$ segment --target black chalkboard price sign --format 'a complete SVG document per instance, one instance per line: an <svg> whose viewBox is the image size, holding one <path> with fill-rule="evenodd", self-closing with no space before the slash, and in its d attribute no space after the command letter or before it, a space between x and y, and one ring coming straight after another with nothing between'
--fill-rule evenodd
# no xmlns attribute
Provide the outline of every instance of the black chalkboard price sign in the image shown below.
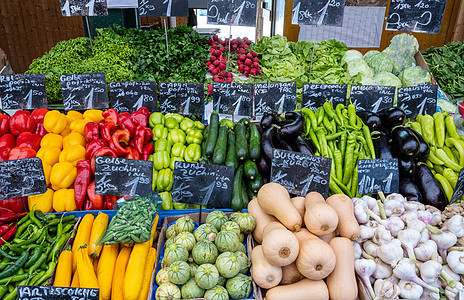
<svg viewBox="0 0 464 300"><path fill-rule="evenodd" d="M464 196L464 169L463 167L460 171L456 185L454 189L453 194L451 198L450 203L454 203L461 200Z"/></svg>
<svg viewBox="0 0 464 300"><path fill-rule="evenodd" d="M308 108L312 110L317 110L317 108L322 106L326 101L333 103L334 108L338 104L346 105L347 91L347 84L303 84L302 99L302 108Z"/></svg>
<svg viewBox="0 0 464 300"><path fill-rule="evenodd" d="M193 204L206 205L211 208L230 208L230 204L232 192L234 172L234 168L225 166L177 161L175 164L172 200L176 202Z"/></svg>
<svg viewBox="0 0 464 300"><path fill-rule="evenodd" d="M102 195L127 196L133 196L137 195L144 196L151 192L152 192L153 162L151 161L135 160L130 159L96 156L95 159L95 193Z"/></svg>
<svg viewBox="0 0 464 300"><path fill-rule="evenodd" d="M177 17L188 16L188 0L138 0L138 9L140 17L168 17L175 16Z"/></svg>
<svg viewBox="0 0 464 300"><path fill-rule="evenodd" d="M214 110L221 114L233 115L234 119L242 117L249 117L253 115L253 84L231 83L213 82L213 106Z"/></svg>
<svg viewBox="0 0 464 300"><path fill-rule="evenodd" d="M263 83L255 84L254 87L255 115L262 115L265 113L269 113L273 112L282 113L286 111L291 111L295 110L297 101L296 90L296 82L282 82L278 83Z"/></svg>
<svg viewBox="0 0 464 300"><path fill-rule="evenodd" d="M3 109L33 109L47 107L47 98L45 82L45 74L14 74L10 75L0 76L0 95Z"/></svg>
<svg viewBox="0 0 464 300"><path fill-rule="evenodd" d="M47 185L45 179L42 162L40 158L25 158L27 159L9 160L0 162L0 200L22 197L45 193L47 190Z"/></svg>
<svg viewBox="0 0 464 300"><path fill-rule="evenodd" d="M405 112L407 117L415 117L418 115L429 114L431 115L436 112L437 100L437 85L423 84L417 86L400 88L398 90L398 107L402 108Z"/></svg>
<svg viewBox="0 0 464 300"><path fill-rule="evenodd" d="M244 26L252 27L256 26L257 8L257 0L240 0L236 1L232 0L207 0L207 24L221 25Z"/></svg>
<svg viewBox="0 0 464 300"><path fill-rule="evenodd" d="M148 108L151 113L157 111L157 86L155 81L129 81L127 82L110 82L111 106L116 109L118 113L125 112L131 113L143 106Z"/></svg>
<svg viewBox="0 0 464 300"><path fill-rule="evenodd" d="M385 30L416 32L439 34L443 18L447 0L391 0Z"/></svg>
<svg viewBox="0 0 464 300"><path fill-rule="evenodd" d="M104 109L109 107L109 103L105 73L89 73L85 74L60 75L63 100L64 104L64 109L68 111L71 110L100 109Z"/></svg>
<svg viewBox="0 0 464 300"><path fill-rule="evenodd" d="M276 182L282 185L291 193L303 197L310 192L315 191L321 193L325 198L328 197L330 175L332 159L320 156L314 156L285 150L275 149L271 167L271 182Z"/></svg>
<svg viewBox="0 0 464 300"><path fill-rule="evenodd" d="M382 86L360 85L351 85L351 101L356 107L356 111L371 111L375 113L386 108L392 107L395 95L396 87L392 86Z"/></svg>
<svg viewBox="0 0 464 300"><path fill-rule="evenodd" d="M81 288L64 287L44 286L24 286L20 285L18 288L17 300L69 300L73 299L80 300L99 300L99 289Z"/></svg>
<svg viewBox="0 0 464 300"><path fill-rule="evenodd" d="M108 16L107 1L105 0L60 0L60 4L62 15L66 17L75 16Z"/></svg>
<svg viewBox="0 0 464 300"><path fill-rule="evenodd" d="M186 115L204 115L204 83L188 83L166 82L162 82L159 84L160 94L160 112L165 113L178 113Z"/></svg>
<svg viewBox="0 0 464 300"><path fill-rule="evenodd" d="M360 195L377 193L381 191L388 194L391 193L397 193L399 190L399 184L398 159L358 159L358 189Z"/></svg>
<svg viewBox="0 0 464 300"><path fill-rule="evenodd" d="M321 25L341 27L343 22L343 18L345 5L345 0L293 0L292 19L292 24L307 25L316 25L321 26Z"/></svg>

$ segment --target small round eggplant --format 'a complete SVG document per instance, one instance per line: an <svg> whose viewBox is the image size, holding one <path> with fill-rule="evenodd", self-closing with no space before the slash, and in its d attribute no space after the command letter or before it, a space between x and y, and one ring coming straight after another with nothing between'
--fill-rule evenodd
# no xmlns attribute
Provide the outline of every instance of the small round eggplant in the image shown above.
<svg viewBox="0 0 464 300"><path fill-rule="evenodd" d="M416 168L415 182L426 204L433 206L437 208L442 211L447 205L447 200L445 196L444 192L439 182L436 180L431 171L425 163L419 163Z"/></svg>
<svg viewBox="0 0 464 300"><path fill-rule="evenodd" d="M376 158L381 159L392 159L393 157L391 150L388 144L386 135L382 132L381 131L378 137L379 138L373 138L373 141L376 154Z"/></svg>
<svg viewBox="0 0 464 300"><path fill-rule="evenodd" d="M260 123L260 127L264 129L265 130L269 128L274 123L276 118L276 114L274 113L265 113L262 118Z"/></svg>
<svg viewBox="0 0 464 300"><path fill-rule="evenodd" d="M430 152L430 149L427 143L424 139L421 134L420 134L412 128L410 128L411 132L417 137L420 143L420 147L419 152L414 158L416 162L423 161L425 162Z"/></svg>
<svg viewBox="0 0 464 300"><path fill-rule="evenodd" d="M304 127L304 115L298 112L286 112L284 115L284 119L287 120L292 120L294 121L281 127L279 134L280 134L286 137L294 137L300 134L300 133Z"/></svg>
<svg viewBox="0 0 464 300"><path fill-rule="evenodd" d="M420 148L420 143L418 139L415 134L411 130L411 128L403 126L398 126L393 128L391 132L391 142L392 150L397 153L400 157L407 158L412 158L416 156L419 152Z"/></svg>
<svg viewBox="0 0 464 300"><path fill-rule="evenodd" d="M399 187L399 193L404 196L407 200L408 201L414 201L419 202L424 204L428 204L429 203L424 203L424 200L418 188L411 178L409 177L401 176L400 174Z"/></svg>
<svg viewBox="0 0 464 300"><path fill-rule="evenodd" d="M406 115L404 111L401 108L397 107L390 107L392 108L385 109L380 111L379 114L382 124L386 127L392 128L399 125L402 125L405 119Z"/></svg>
<svg viewBox="0 0 464 300"><path fill-rule="evenodd" d="M399 159L398 157L399 171L400 176L409 177L413 176L415 174L416 164L413 158L409 158L405 159L400 157Z"/></svg>

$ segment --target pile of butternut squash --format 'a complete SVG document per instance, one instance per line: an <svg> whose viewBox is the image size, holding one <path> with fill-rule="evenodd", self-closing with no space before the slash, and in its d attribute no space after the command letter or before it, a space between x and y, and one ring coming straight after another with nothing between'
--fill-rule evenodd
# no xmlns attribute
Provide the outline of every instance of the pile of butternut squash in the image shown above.
<svg viewBox="0 0 464 300"><path fill-rule="evenodd" d="M262 186L257 195L248 205L248 212L256 219L256 227L253 233L255 240L260 244L252 250L252 277L258 286L266 290L266 300L279 300L283 299L306 300L341 299L345 300L356 299L358 294L354 266L354 250L352 242L357 240L360 234L360 227L355 218L352 201L348 196L340 194L333 195L325 200L318 192L312 192L304 197L291 198L287 190L278 183L269 183Z"/></svg>
<svg viewBox="0 0 464 300"><path fill-rule="evenodd" d="M99 245L98 242L105 233L108 225L109 217L100 211L96 218L91 214L85 215L79 225L71 250L64 250L60 255L55 277L54 286L69 287L100 288L100 299L107 300L144 300L148 299L151 278L156 258L156 251L153 247L153 243L157 236L156 232L157 216L153 225L151 239L144 243L129 245L114 244L110 245Z"/></svg>

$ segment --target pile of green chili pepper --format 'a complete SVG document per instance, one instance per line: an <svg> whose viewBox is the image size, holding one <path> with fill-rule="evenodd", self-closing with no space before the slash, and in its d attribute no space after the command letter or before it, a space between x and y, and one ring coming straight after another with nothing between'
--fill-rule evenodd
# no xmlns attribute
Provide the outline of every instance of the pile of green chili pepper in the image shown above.
<svg viewBox="0 0 464 300"><path fill-rule="evenodd" d="M375 150L368 126L364 124L360 117L356 113L355 107L352 103L347 106L339 103L334 110L332 103L327 101L324 105L318 108L315 112L307 108L302 109L305 119L305 137L310 140L317 150L316 155L332 158L331 173L331 179L329 184L330 192L334 194L345 194L351 198L358 195L358 182L357 159L368 159L375 158Z"/></svg>
<svg viewBox="0 0 464 300"><path fill-rule="evenodd" d="M54 214L45 215L40 211L35 210L30 212L17 223L17 231L13 239L9 242L0 237L0 240L4 243L0 248L0 298L6 300L16 299L18 285L33 285L38 286L46 284L54 272L60 252L70 237L75 225L76 221L74 216L64 216L58 219Z"/></svg>

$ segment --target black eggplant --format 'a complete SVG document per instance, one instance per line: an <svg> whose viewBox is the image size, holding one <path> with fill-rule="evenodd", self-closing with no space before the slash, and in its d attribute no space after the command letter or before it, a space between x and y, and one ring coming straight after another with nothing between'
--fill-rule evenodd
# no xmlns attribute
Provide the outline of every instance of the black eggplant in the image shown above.
<svg viewBox="0 0 464 300"><path fill-rule="evenodd" d="M393 156L389 147L386 135L382 132L381 132L378 137L378 138L373 139L374 146L376 154L376 158L385 159L389 159L393 158Z"/></svg>
<svg viewBox="0 0 464 300"><path fill-rule="evenodd" d="M258 162L257 166L258 166L259 173L263 176L263 179L268 179L270 175L271 167L271 163L267 160L266 160L264 156L261 156L261 157Z"/></svg>
<svg viewBox="0 0 464 300"><path fill-rule="evenodd" d="M263 151L263 155L262 156L269 161L271 161L273 157L273 152L275 148L274 145L274 137L276 134L277 128L274 126L270 126L264 133L261 138L261 146Z"/></svg>
<svg viewBox="0 0 464 300"><path fill-rule="evenodd" d="M400 157L407 158L412 158L416 156L419 152L420 148L420 143L416 135L412 132L410 127L402 126L398 126L393 128L391 132L391 140L390 144L393 151L397 153Z"/></svg>
<svg viewBox="0 0 464 300"><path fill-rule="evenodd" d="M398 107L393 107L379 111L379 116L384 127L391 128L396 127L394 126L402 125L404 121L406 116L405 111Z"/></svg>
<svg viewBox="0 0 464 300"><path fill-rule="evenodd" d="M361 118L365 124L369 127L370 131L378 131L382 129L382 122L379 115L377 113L369 112L362 111L357 113Z"/></svg>
<svg viewBox="0 0 464 300"><path fill-rule="evenodd" d="M260 124L260 127L265 130L269 128L274 123L276 118L276 114L274 113L265 113L262 117Z"/></svg>
<svg viewBox="0 0 464 300"><path fill-rule="evenodd" d="M282 119L287 120L292 120L292 122L281 127L279 134L284 136L285 137L294 137L300 134L301 131L304 127L304 117L302 113L293 111L291 112L286 112L283 114L284 118Z"/></svg>
<svg viewBox="0 0 464 300"><path fill-rule="evenodd" d="M429 146L420 133L419 133L412 128L410 128L410 131L418 138L420 145L419 153L414 157L414 158L416 162L421 161L426 161L427 158L430 152Z"/></svg>
<svg viewBox="0 0 464 300"><path fill-rule="evenodd" d="M440 184L434 177L430 169L423 163L419 163L416 168L415 182L420 192L423 197L423 203L433 206L441 210L445 208L447 204L447 200L445 196L444 192Z"/></svg>
<svg viewBox="0 0 464 300"><path fill-rule="evenodd" d="M400 174L399 181L399 193L405 197L408 201L414 201L423 203L423 198L417 186L410 177L402 176Z"/></svg>
<svg viewBox="0 0 464 300"><path fill-rule="evenodd" d="M287 137L282 135L279 128L278 130L277 128L277 134L274 135L274 139L273 141L276 148L289 151L293 151L292 147L290 145L289 140L293 139L294 138L289 138L287 141Z"/></svg>
<svg viewBox="0 0 464 300"><path fill-rule="evenodd" d="M409 177L413 176L415 172L416 166L416 164L413 158L400 158L402 157L398 158L399 170L399 172L400 176Z"/></svg>
<svg viewBox="0 0 464 300"><path fill-rule="evenodd" d="M294 151L299 152L305 154L313 155L314 154L309 147L305 140L300 136L299 136L295 139L294 139L292 144L291 145Z"/></svg>

